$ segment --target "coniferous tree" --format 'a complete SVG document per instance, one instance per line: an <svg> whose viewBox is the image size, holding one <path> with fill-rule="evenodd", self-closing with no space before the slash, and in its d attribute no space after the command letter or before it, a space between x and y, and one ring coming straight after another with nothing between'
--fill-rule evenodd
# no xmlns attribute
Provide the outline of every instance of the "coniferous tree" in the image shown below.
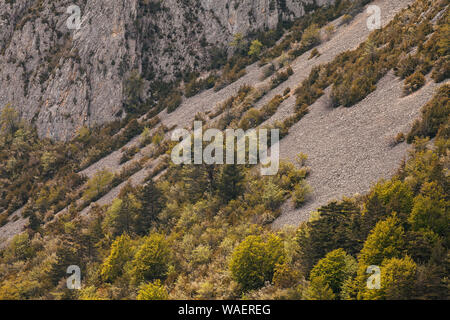
<svg viewBox="0 0 450 320"><path fill-rule="evenodd" d="M137 216L136 223L136 232L141 235L147 233L153 223L158 220L158 215L161 211L163 207L164 203L163 195L151 179L142 189L139 193L139 198L138 198L142 205L142 209Z"/></svg>
<svg viewBox="0 0 450 320"><path fill-rule="evenodd" d="M309 284L309 285L303 294L303 299L308 300L335 300L336 296L333 292L333 291L328 284L323 278L324 277L315 277Z"/></svg>
<svg viewBox="0 0 450 320"><path fill-rule="evenodd" d="M238 165L225 165L222 170L218 191L219 191L219 195L223 200L226 203L231 200L236 199L240 195L241 195L244 189L243 186L244 175L241 169Z"/></svg>
<svg viewBox="0 0 450 320"><path fill-rule="evenodd" d="M296 239L299 246L298 252L302 263L302 270L306 277L314 265L329 252L337 249L342 248L351 254L356 254L362 246L361 240L358 238L359 230L353 227L358 216L360 215L359 210L355 203L349 200L345 200L340 203L334 202L322 207L318 211L318 217L299 228Z"/></svg>

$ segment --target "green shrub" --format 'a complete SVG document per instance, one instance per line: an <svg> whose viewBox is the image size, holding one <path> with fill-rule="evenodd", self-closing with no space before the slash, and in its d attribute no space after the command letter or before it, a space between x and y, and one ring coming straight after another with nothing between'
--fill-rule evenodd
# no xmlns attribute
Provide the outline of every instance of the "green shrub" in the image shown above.
<svg viewBox="0 0 450 320"><path fill-rule="evenodd" d="M190 82L186 84L185 91L185 96L188 98L193 96L199 93L204 90L209 89L214 87L217 77L213 74L214 75L209 75L207 78L198 80L194 77Z"/></svg>
<svg viewBox="0 0 450 320"><path fill-rule="evenodd" d="M262 117L261 113L258 109L254 108L250 108L247 112L242 118L240 122L239 123L239 127L243 129L244 130L248 130L249 128L253 128L257 126L261 121Z"/></svg>
<svg viewBox="0 0 450 320"><path fill-rule="evenodd" d="M25 261L32 258L35 252L35 250L31 244L31 240L28 233L24 233L15 235L11 240L4 252L4 258L6 263L12 263L18 260L23 260Z"/></svg>
<svg viewBox="0 0 450 320"><path fill-rule="evenodd" d="M143 128L142 127L139 122L135 119L134 119L130 121L126 127L123 134L123 138L127 141L128 141L141 133Z"/></svg>
<svg viewBox="0 0 450 320"><path fill-rule="evenodd" d="M441 82L450 77L450 63L448 55L447 57L442 57L438 60L435 62L434 67L432 74L433 81L434 79L437 83Z"/></svg>
<svg viewBox="0 0 450 320"><path fill-rule="evenodd" d="M223 69L221 77L217 80L213 90L218 91L229 85L234 82L246 74L246 66L250 63L250 59L248 56L244 57L238 56L228 62Z"/></svg>
<svg viewBox="0 0 450 320"><path fill-rule="evenodd" d="M141 134L139 139L140 145L141 147L145 147L146 145L150 144L152 139L151 132L149 127L145 127Z"/></svg>
<svg viewBox="0 0 450 320"><path fill-rule="evenodd" d="M378 300L388 300L413 299L416 290L414 287L418 275L417 270L418 269L416 263L408 256L403 257L397 257L384 260L381 266L381 288L377 290L370 290L366 288L365 283L367 279L367 275L361 274L361 280L364 289L360 291L359 299Z"/></svg>
<svg viewBox="0 0 450 320"><path fill-rule="evenodd" d="M397 134L394 138L393 144L394 146L404 142L406 139L404 133L401 132Z"/></svg>
<svg viewBox="0 0 450 320"><path fill-rule="evenodd" d="M101 196L102 196L112 183L114 176L113 174L106 170L102 171L98 171L87 183L87 187L83 194L83 199L87 202L91 202L97 200Z"/></svg>
<svg viewBox="0 0 450 320"><path fill-rule="evenodd" d="M334 25L333 24L329 24L331 25L326 26L325 31L326 36L328 40L331 39L332 35L335 33L336 29Z"/></svg>
<svg viewBox="0 0 450 320"><path fill-rule="evenodd" d="M137 71L133 71L129 78L125 80L124 85L124 92L125 100L124 104L125 106L125 110L130 113L135 113L139 112L139 105L141 105L144 86L144 81L140 75Z"/></svg>
<svg viewBox="0 0 450 320"><path fill-rule="evenodd" d="M408 95L420 89L420 88L424 86L425 82L425 78L422 73L418 72L416 72L410 76L406 78L404 86L404 93Z"/></svg>
<svg viewBox="0 0 450 320"><path fill-rule="evenodd" d="M312 191L310 186L306 183L306 182L302 181L301 182L297 184L291 194L295 207L298 208L302 206L306 201L308 195L310 195Z"/></svg>
<svg viewBox="0 0 450 320"><path fill-rule="evenodd" d="M277 95L273 98L272 98L270 102L264 106L263 106L261 110L262 114L262 119L265 120L269 119L271 116L275 114L278 108L281 104L284 101L282 96L278 95Z"/></svg>
<svg viewBox="0 0 450 320"><path fill-rule="evenodd" d="M401 60L398 64L395 74L403 79L407 78L408 77L414 73L419 65L421 64L421 60L415 56L411 55L407 55L406 57Z"/></svg>
<svg viewBox="0 0 450 320"><path fill-rule="evenodd" d="M421 194L414 198L414 206L408 219L408 221L415 231L430 230L444 238L448 238L450 232L448 228L450 221L450 217L447 211L446 213L448 202L446 204L443 188L435 183L425 183L421 190Z"/></svg>
<svg viewBox="0 0 450 320"><path fill-rule="evenodd" d="M169 95L163 102L164 107L167 108L167 112L170 113L174 111L181 105L182 101L182 96L180 92L178 91L174 91L169 94Z"/></svg>
<svg viewBox="0 0 450 320"><path fill-rule="evenodd" d="M258 40L254 40L251 44L248 54L250 56L254 58L258 58L261 53L262 47L263 49L263 44Z"/></svg>
<svg viewBox="0 0 450 320"><path fill-rule="evenodd" d="M123 164L123 163L127 162L133 158L140 150L138 146L134 146L129 148L125 148L122 150L122 154L119 164Z"/></svg>
<svg viewBox="0 0 450 320"><path fill-rule="evenodd" d="M449 119L450 115L450 109L449 105L450 95L450 85L444 85L439 89L437 93L430 102L425 105L422 110L422 119L415 122L407 138L408 143L412 143L415 137L425 137L434 138L437 134L440 127Z"/></svg>
<svg viewBox="0 0 450 320"><path fill-rule="evenodd" d="M310 60L315 57L318 56L320 56L320 54L317 48L314 48L311 52L310 57L307 59Z"/></svg>
<svg viewBox="0 0 450 320"><path fill-rule="evenodd" d="M282 83L289 79L289 77L293 75L293 70L290 66L283 72L278 72L272 77L271 82L271 89L273 89L280 85Z"/></svg>
<svg viewBox="0 0 450 320"><path fill-rule="evenodd" d="M332 97L333 105L337 106L341 105L345 107L350 107L354 105L364 99L368 94L376 89L375 83L375 79L368 75L359 75L352 79L347 79L342 83L338 85L334 85L332 91Z"/></svg>
<svg viewBox="0 0 450 320"><path fill-rule="evenodd" d="M353 18L351 15L347 14L345 14L342 18L342 23L345 24L349 24Z"/></svg>
<svg viewBox="0 0 450 320"><path fill-rule="evenodd" d="M320 44L321 39L320 38L320 29L317 24L313 24L307 28L304 32L302 36L301 43L301 45L308 49L313 47L318 44Z"/></svg>
<svg viewBox="0 0 450 320"><path fill-rule="evenodd" d="M262 75L260 80L264 80L271 76L275 73L275 65L272 63L271 62L268 66L264 67L262 71Z"/></svg>

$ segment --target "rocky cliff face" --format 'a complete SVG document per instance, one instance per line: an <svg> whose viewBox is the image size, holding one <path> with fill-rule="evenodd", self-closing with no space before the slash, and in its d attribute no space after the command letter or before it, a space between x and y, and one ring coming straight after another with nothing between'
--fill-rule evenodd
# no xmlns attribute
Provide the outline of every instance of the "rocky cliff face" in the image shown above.
<svg viewBox="0 0 450 320"><path fill-rule="evenodd" d="M226 48L235 33L247 34L253 31L276 27L281 20L287 20L302 16L311 4L326 5L334 0L248 0L166 0L162 1L148 0L85 0L76 2L61 0L0 0L0 109L9 103L15 106L23 118L35 124L41 136L59 140L69 140L82 125L90 126L115 120L125 115L122 109L123 95L123 83L130 71L137 70L149 82L156 80L169 80L185 69L200 70L210 64L211 48ZM67 22L72 13L67 13L67 8L74 4L78 5L81 13L81 28L69 30Z"/></svg>

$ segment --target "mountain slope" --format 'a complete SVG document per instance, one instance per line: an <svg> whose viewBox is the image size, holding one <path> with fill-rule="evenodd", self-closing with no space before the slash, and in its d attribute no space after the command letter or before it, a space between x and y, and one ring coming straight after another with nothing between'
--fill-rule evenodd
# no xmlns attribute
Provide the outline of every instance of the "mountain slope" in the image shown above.
<svg viewBox="0 0 450 320"><path fill-rule="evenodd" d="M352 108L330 109L329 93L318 100L311 108L311 112L292 128L290 134L280 143L280 153L283 158L294 160L299 151L308 155L307 165L311 167L311 174L308 180L314 190L308 203L296 211L291 203L285 205L282 216L274 222L274 227L278 228L288 225L296 225L308 220L313 211L334 200L341 200L343 196L351 196L368 192L373 185L381 179L388 179L396 173L403 160L407 159L410 147L405 143L396 144L395 137L400 133L409 133L415 120L419 117L421 108L433 97L440 85L430 81L421 89L412 95L404 97L402 81L390 73L377 84L377 90Z"/></svg>
<svg viewBox="0 0 450 320"><path fill-rule="evenodd" d="M20 119L14 109L6 105L0 119L0 209L0 237L11 238L0 242L0 298L9 299L312 299L442 299L448 296L448 198L449 94L448 1L364 1L337 1L335 6L319 8L280 29L284 34L278 41L266 41L272 31L248 39L235 35L232 46L237 51L224 66L211 72L190 74L155 93L159 101L152 102L142 95L149 74L136 72L124 78L128 93L124 108L135 109L125 119L94 128L83 127L74 139L65 143L38 139L35 130ZM280 170L273 176L260 176L256 166L226 165L174 165L168 156L176 143L169 141L174 128L191 128L194 119L200 119L210 128L278 128L282 136ZM80 291L67 290L65 280L68 265L79 265L83 274L83 285ZM371 32L367 28L366 4L380 6L384 29ZM380 266L383 280L381 290L367 290L367 266Z"/></svg>
<svg viewBox="0 0 450 320"><path fill-rule="evenodd" d="M332 37L318 46L318 50L323 53L318 57L310 60L310 50L291 62L294 73L288 80L265 94L254 106L260 108L277 94L281 94L288 87L294 88L306 78L314 67L332 61L338 54L348 50L354 49L367 38L371 31L366 27L367 13L363 12L355 17L349 25L342 24L340 18L330 24L336 25L336 31ZM247 68L246 74L233 83L218 91L211 89L184 100L180 106L173 112L169 113L165 110L158 114L162 124L171 129L177 128L190 127L197 114L210 112L230 97L235 95L243 85L250 85L259 88L265 88L270 80L270 78L261 82L261 76L265 67L260 67L255 63ZM119 173L128 165L139 160L148 152L144 149L126 163L120 164L123 149L114 152L79 173L91 178L97 173L103 170ZM387 25L398 12L409 5L412 1L378 1L372 3L380 7L382 15L381 19L382 25ZM322 192L316 190L316 197L323 199L317 203L313 200L299 218L292 218L288 221L297 224L307 218L310 211L332 199L337 195L350 195L344 192L334 193L327 189ZM292 159L300 152L308 153L308 149L302 150L293 138L282 141L281 158ZM12 215L11 221L16 216L20 219L11 224L0 228L0 235L9 238L22 229L26 224L26 219L20 217L21 210ZM288 117L294 108L294 94L280 105L279 110L272 118L279 120ZM378 170L378 174L368 179L364 171L354 178L366 181L363 189L355 188L350 189L351 194L366 191L368 187L382 177L387 177ZM97 203L101 205L110 204L114 199L128 179L116 187L99 199ZM323 146L328 144L328 137L334 133L330 129L317 137L308 138L305 143L312 143ZM134 174L130 181L139 184L145 180L149 172L148 168L144 168L138 172ZM385 164L390 168L396 168L400 159L407 153L399 152L393 161ZM124 148L131 148L139 144L139 136L126 143ZM360 163L361 168L378 166L376 162L367 163ZM416 113L429 96L427 94L419 103L415 110ZM274 224L278 227L284 226L283 217ZM145 167L154 167L154 160L150 159ZM339 175L329 182L332 183L340 183ZM88 205L83 211L83 216L89 209ZM331 116L329 120L331 124L335 120ZM67 212L67 208L56 214ZM356 112L363 111L359 108L355 108ZM282 113L282 110L292 110ZM311 157L318 157L314 153ZM288 203L285 208L290 208ZM324 182L318 182L319 186ZM296 217L297 213L291 213ZM404 125L403 121L398 124ZM345 135L342 140L346 141ZM333 168L331 164L326 165ZM314 167L312 175L314 178ZM297 124L301 128L302 124ZM382 144L386 144L383 139ZM329 161L329 157L324 158ZM325 171L325 175L330 173Z"/></svg>
<svg viewBox="0 0 450 320"><path fill-rule="evenodd" d="M67 28L66 23L71 15L65 12L72 3L64 0L54 1L15 1L0 0L1 23L7 25L7 29L0 36L0 109L10 103L18 107L23 118L36 124L40 137L47 137L57 140L70 140L82 126L94 126L120 119L127 113L124 109L124 82L136 69L149 84L159 81L170 81L188 70L204 70L211 62L212 52L225 52L235 33L247 34L277 27L279 23L297 18L305 14L305 6L313 2L308 0L266 1L247 0L241 3L232 1L178 1L174 0L160 1L85 1L81 6L81 28L73 30ZM333 1L322 0L317 3L322 6Z"/></svg>

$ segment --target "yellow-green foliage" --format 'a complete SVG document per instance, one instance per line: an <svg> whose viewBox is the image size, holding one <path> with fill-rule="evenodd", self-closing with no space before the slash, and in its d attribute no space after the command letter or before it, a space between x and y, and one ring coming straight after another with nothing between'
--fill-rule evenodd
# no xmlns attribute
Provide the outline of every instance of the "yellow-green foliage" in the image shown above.
<svg viewBox="0 0 450 320"><path fill-rule="evenodd" d="M446 121L447 123L450 116L450 85L443 85L438 91L431 101L427 103L425 107L422 110L422 119L415 122L407 138L408 142L411 143L415 137L419 137L423 138L428 137L433 138L437 135L440 128Z"/></svg>
<svg viewBox="0 0 450 320"><path fill-rule="evenodd" d="M415 287L414 289L417 273L417 264L408 256L401 258L393 258L384 260L381 266L381 289L376 290L363 289L358 298L363 299L378 300L382 299L397 300L412 299L414 295Z"/></svg>
<svg viewBox="0 0 450 320"><path fill-rule="evenodd" d="M446 197L443 188L434 182L426 182L422 187L419 195L414 200L414 205L408 220L412 227L414 229L418 231L425 229L431 230L437 234L443 236L445 240L449 236L450 212L448 209L450 205L449 201L446 201Z"/></svg>
<svg viewBox="0 0 450 320"><path fill-rule="evenodd" d="M339 294L345 281L350 278L356 273L357 267L356 260L342 249L337 249L329 253L315 265L310 274L311 281L313 281L317 278L319 278L331 288L334 294Z"/></svg>
<svg viewBox="0 0 450 320"><path fill-rule="evenodd" d="M254 40L251 44L248 54L253 57L259 57L260 54L263 46L261 42L258 40Z"/></svg>
<svg viewBox="0 0 450 320"><path fill-rule="evenodd" d="M0 213L5 209L11 212L30 200L23 213L31 220L27 232L13 240L0 254L0 299L166 299L168 291L174 299L236 299L240 298L317 299L447 299L448 257L448 150L449 122L441 108L447 106L448 95L440 91L438 108L427 111L419 130L414 134L415 142L413 150L394 178L377 183L367 195L332 202L318 209L311 219L297 228L275 234L267 225L281 214L281 205L300 186L305 184L308 173L303 156L299 161L300 168L282 161L278 175L262 178L252 166L168 166L165 174L152 184L142 187L126 186L111 206L92 206L88 219L78 219L80 210L74 202L81 197L80 179L75 173L112 151L117 150L152 124L133 121L92 129L82 128L78 137L66 146L39 140L34 131L20 123L3 121L3 133L0 139ZM373 33L369 41L354 51L342 54L329 64L315 68L297 91L298 105L294 114L281 124L282 135L307 112L309 106L321 96L326 88L332 86L336 104L352 105L372 91L380 77L393 68L424 75L443 66L443 54L448 55L445 35L448 10L432 25L431 20L444 9L444 1L427 1L417 0L384 29ZM221 125L225 128L236 126L264 92L244 85L236 95L219 107L225 113ZM301 40L304 29L315 23L322 28L326 19L335 17L334 10L344 13L350 2L341 2L342 8L317 9L328 18L313 18L313 13L294 25L291 33L264 56L279 56L295 42ZM218 86L235 78L253 58L248 56L248 46L240 44L243 53L227 65ZM87 199L93 200L119 181L104 173L88 182ZM83 289L77 292L66 290L64 282L68 265L80 265L83 276ZM381 290L367 290L367 264L379 264L382 274ZM283 98L277 97L257 114L252 110L252 126L263 120L278 108ZM166 96L178 104L181 94L171 97L170 90L166 90L156 111L160 110ZM412 52L414 68L404 67L402 60ZM53 219L54 213L71 203L69 210ZM358 272L354 274L354 260L358 262ZM304 199L304 190L300 191L297 199ZM3 119L14 119L14 111ZM305 46L289 56L304 52ZM348 88L349 97L343 96Z"/></svg>
<svg viewBox="0 0 450 320"><path fill-rule="evenodd" d="M307 183L303 182L297 184L292 192L292 198L296 208L298 208L306 202L307 198L308 195L312 192L311 188Z"/></svg>
<svg viewBox="0 0 450 320"><path fill-rule="evenodd" d="M313 24L307 28L304 32L302 36L301 43L304 47L310 48L320 43L320 31L319 27L315 24Z"/></svg>
<svg viewBox="0 0 450 320"><path fill-rule="evenodd" d="M308 287L304 291L302 295L302 299L307 300L335 300L336 296L333 292L329 285L323 277L316 277L311 280Z"/></svg>
<svg viewBox="0 0 450 320"><path fill-rule="evenodd" d="M87 201L91 201L99 197L103 193L113 180L114 177L113 174L106 170L97 172L88 182L86 190L84 191L83 198Z"/></svg>
<svg viewBox="0 0 450 320"><path fill-rule="evenodd" d="M138 248L131 264L131 268L130 272L134 282L139 283L142 281L151 281L157 279L166 278L170 258L170 249L168 243L163 235L157 234L152 234L145 238L143 244Z"/></svg>
<svg viewBox="0 0 450 320"><path fill-rule="evenodd" d="M295 287L295 285L299 282L300 278L300 274L298 270L297 270L288 263L284 262L286 263L276 265L273 280L274 285L280 288L290 288Z"/></svg>
<svg viewBox="0 0 450 320"><path fill-rule="evenodd" d="M372 265L379 265L387 258L401 257L404 251L405 240L404 237L404 230L400 223L400 220L394 216L388 218L385 220L378 223L368 237L361 252L359 262L363 265L367 266Z"/></svg>
<svg viewBox="0 0 450 320"><path fill-rule="evenodd" d="M269 235L266 240L259 236L248 236L243 242L239 244L233 252L232 258L230 264L230 270L235 280L241 285L244 290L255 289L262 287L266 281L271 282L274 274L276 265L283 263L285 256L283 243L282 239L274 235Z"/></svg>
<svg viewBox="0 0 450 320"><path fill-rule="evenodd" d="M392 181L382 182L378 183L373 189L370 197L376 197L385 208L388 211L395 212L399 214L412 212L411 211L413 203L413 192L408 184L398 180L390 180Z"/></svg>
<svg viewBox="0 0 450 320"><path fill-rule="evenodd" d="M21 233L23 234L16 235L11 241L9 245L5 251L3 257L7 262L12 263L19 260L24 260L29 259L33 256L34 252L34 248L31 246L31 242L27 233Z"/></svg>
<svg viewBox="0 0 450 320"><path fill-rule="evenodd" d="M125 266L130 260L132 256L131 238L125 234L120 236L112 243L110 253L102 265L101 272L102 279L106 281L113 281L117 278L123 274Z"/></svg>
<svg viewBox="0 0 450 320"><path fill-rule="evenodd" d="M416 72L410 76L407 79L406 77L404 89L405 94L409 94L414 92L420 89L425 83L425 78L422 73L418 72Z"/></svg>
<svg viewBox="0 0 450 320"><path fill-rule="evenodd" d="M148 283L141 286L137 297L137 300L166 300L168 299L168 295L167 291L163 285L162 286L160 279L156 280L152 283Z"/></svg>

